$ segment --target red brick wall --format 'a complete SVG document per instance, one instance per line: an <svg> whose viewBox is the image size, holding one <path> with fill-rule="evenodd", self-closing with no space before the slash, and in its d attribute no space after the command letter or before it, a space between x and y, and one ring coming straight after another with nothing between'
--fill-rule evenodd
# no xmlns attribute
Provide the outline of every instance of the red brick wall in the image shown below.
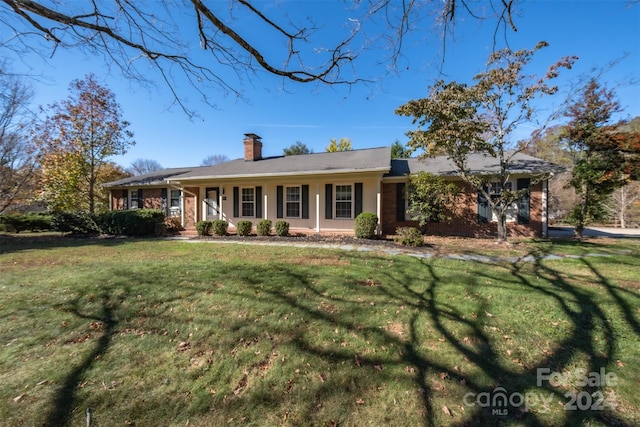
<svg viewBox="0 0 640 427"><path fill-rule="evenodd" d="M144 188L142 193L143 199L143 208L148 209L162 209L162 189L158 188Z"/></svg>
<svg viewBox="0 0 640 427"><path fill-rule="evenodd" d="M495 237L497 230L497 223L477 223L477 192L466 184L463 184L463 191L458 200L453 219L449 222L431 223L427 226L427 234L434 235L443 235L477 237ZM514 222L507 222L507 228L510 236L542 236L542 184L538 183L531 188L530 205L530 219L529 224L518 224ZM393 235L397 227L415 227L419 225L416 221L409 221L397 222L396 217L397 201L396 188L396 183L382 183L382 234Z"/></svg>

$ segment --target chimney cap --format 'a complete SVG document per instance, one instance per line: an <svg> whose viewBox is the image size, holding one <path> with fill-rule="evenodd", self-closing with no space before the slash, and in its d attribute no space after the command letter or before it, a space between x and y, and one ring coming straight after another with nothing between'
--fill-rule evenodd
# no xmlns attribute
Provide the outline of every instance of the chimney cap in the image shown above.
<svg viewBox="0 0 640 427"><path fill-rule="evenodd" d="M245 133L247 134L243 134L249 139L259 140L262 138L258 135L253 133Z"/></svg>

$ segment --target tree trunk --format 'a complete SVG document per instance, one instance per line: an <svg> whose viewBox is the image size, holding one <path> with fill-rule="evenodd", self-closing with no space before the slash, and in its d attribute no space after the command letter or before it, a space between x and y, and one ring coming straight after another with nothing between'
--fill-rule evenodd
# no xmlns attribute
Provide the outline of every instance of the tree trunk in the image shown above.
<svg viewBox="0 0 640 427"><path fill-rule="evenodd" d="M497 222L497 238L498 242L507 242L507 217L506 212L497 212L498 221Z"/></svg>
<svg viewBox="0 0 640 427"><path fill-rule="evenodd" d="M626 229L626 209L627 205L626 196L626 187L624 186L620 188L620 204L619 215L620 227L624 229L625 227Z"/></svg>

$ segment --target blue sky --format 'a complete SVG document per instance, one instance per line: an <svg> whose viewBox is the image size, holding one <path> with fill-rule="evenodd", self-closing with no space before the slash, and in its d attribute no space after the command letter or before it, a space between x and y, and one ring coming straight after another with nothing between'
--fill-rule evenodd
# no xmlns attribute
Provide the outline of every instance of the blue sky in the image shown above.
<svg viewBox="0 0 640 427"><path fill-rule="evenodd" d="M178 88L188 99L190 108L197 110L199 117L191 119L179 108L169 108L173 98L160 81L155 87L147 88L126 80L115 70L110 70L102 57L91 57L82 53L59 51L45 63L38 55L9 58L12 70L42 76L30 81L35 92L34 106L45 105L67 98L69 82L91 72L105 85L113 91L134 134L136 143L127 154L111 159L125 168L139 158L155 160L165 167L195 166L209 155L220 154L233 159L243 156L243 133L256 133L264 139L263 156L281 155L284 148L300 141L316 152L322 152L332 138L350 137L354 149L391 145L396 140L406 142L405 132L412 129L411 119L394 115L394 109L408 101L426 96L428 86L438 79L453 80L470 83L473 76L483 70L492 47L494 24L469 20L457 29L455 40L448 40L443 64L442 44L438 40L426 38L426 33L414 33L405 42L405 54L398 72L389 74L375 85L321 87L317 85L292 83L261 73L254 80L235 83L244 90L248 102L214 93L216 109L204 104L188 84ZM558 83L562 85L596 67L602 67L626 54L626 58L604 75L604 82L615 91L628 117L640 116L640 88L639 84L618 86L621 82L640 77L640 3L617 0L543 1L528 0L519 5L515 22L519 31L508 36L511 49L532 48L539 40L546 40L551 45L534 56L534 66L539 68L536 72L542 74L550 64L567 55L576 55L580 58L573 70L565 71ZM331 0L306 2L318 21L338 18L346 20L347 14L335 14L342 4ZM374 64L384 52L362 57L358 67ZM516 138L526 137L532 129L522 128ZM540 108L549 109L551 104L545 103ZM286 8L293 2L284 2Z"/></svg>

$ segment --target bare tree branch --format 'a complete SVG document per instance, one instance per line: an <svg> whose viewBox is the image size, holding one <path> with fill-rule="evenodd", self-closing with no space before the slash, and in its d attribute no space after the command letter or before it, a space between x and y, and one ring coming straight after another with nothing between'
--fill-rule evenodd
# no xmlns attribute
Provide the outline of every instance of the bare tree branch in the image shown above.
<svg viewBox="0 0 640 427"><path fill-rule="evenodd" d="M46 0L0 0L0 23L10 30L9 37L0 41L0 48L34 51L43 55L48 49L52 57L60 48L86 51L104 56L127 77L145 84L151 81L147 66L155 68L170 90L175 102L187 113L192 114L178 88L185 80L197 90L206 103L216 105L210 87L218 89L225 95L243 96L241 80L244 75L253 77L262 71L280 77L285 81L326 85L340 85L369 84L377 81L376 71L358 74L354 63L365 51L388 52L379 56L386 67L385 72L396 67L404 49L404 40L411 32L427 32L442 38L443 44L449 32L453 33L453 25L466 15L476 19L493 19L497 28L508 27L515 31L512 10L516 0L490 0L491 8L461 0L429 1L404 0L400 2L389 0L343 1L345 14L321 25L294 23L287 8L310 7L305 3L288 3L277 8L244 0L234 0L229 3L230 10L225 11L220 3L203 0L160 0L148 2L130 0L71 2L61 2ZM269 48L265 48L263 33L274 39ZM233 11L238 11L241 18L234 17ZM235 78L229 77L228 71L235 73ZM247 30L246 21L252 24ZM196 39L199 49L194 49Z"/></svg>

